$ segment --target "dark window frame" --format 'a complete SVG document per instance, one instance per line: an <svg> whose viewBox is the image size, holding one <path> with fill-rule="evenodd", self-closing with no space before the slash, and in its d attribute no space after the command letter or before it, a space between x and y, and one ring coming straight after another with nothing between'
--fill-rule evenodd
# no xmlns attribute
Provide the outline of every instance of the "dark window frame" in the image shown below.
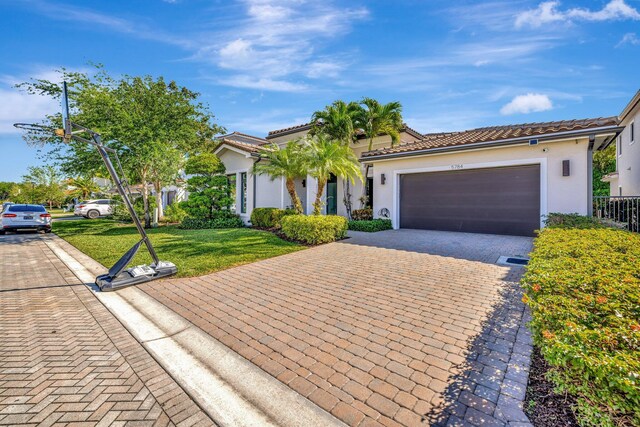
<svg viewBox="0 0 640 427"><path fill-rule="evenodd" d="M241 172L240 175L240 213L244 214L247 213L247 172Z"/></svg>

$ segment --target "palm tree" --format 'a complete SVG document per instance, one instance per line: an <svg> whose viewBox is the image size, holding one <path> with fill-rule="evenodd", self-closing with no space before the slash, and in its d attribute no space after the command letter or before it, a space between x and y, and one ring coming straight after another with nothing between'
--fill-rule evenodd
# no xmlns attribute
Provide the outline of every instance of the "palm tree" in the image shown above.
<svg viewBox="0 0 640 427"><path fill-rule="evenodd" d="M90 178L78 177L69 179L68 184L74 188L71 192L71 194L83 200L88 199L91 195L93 193L100 191L99 186Z"/></svg>
<svg viewBox="0 0 640 427"><path fill-rule="evenodd" d="M254 167L254 173L260 175L266 175L270 176L272 180L276 178L285 178L286 186L292 201L294 208L299 215L303 213L302 204L295 188L295 179L306 177L304 150L299 140L290 140L284 148L282 148L275 144L262 148L260 155L265 162L256 163Z"/></svg>
<svg viewBox="0 0 640 427"><path fill-rule="evenodd" d="M358 117L362 116L362 108L359 103L354 102L346 103L341 100L337 100L323 110L314 112L311 119L312 126L310 132L311 135L316 135L321 133L326 135L332 140L337 141L347 146L356 139L357 129L355 124ZM343 180L343 184L344 192L343 201L349 218L351 218L352 203L351 199L350 184L350 180Z"/></svg>
<svg viewBox="0 0 640 427"><path fill-rule="evenodd" d="M306 149L305 161L311 176L317 179L318 187L314 204L313 215L320 215L322 207L322 196L328 180L332 174L345 180L349 180L353 183L356 178L363 180L358 159L349 145L345 145L338 141L332 140L323 134L319 134L311 138Z"/></svg>
<svg viewBox="0 0 640 427"><path fill-rule="evenodd" d="M368 151L372 151L374 138L381 135L386 134L391 137L391 145L392 147L400 141L400 132L403 127L402 112L402 105L398 102L390 102L386 104L381 104L375 99L365 97L360 102L362 109L356 121L357 127L360 128L369 141L368 147ZM365 164L365 177L368 177L370 164ZM366 200L366 185L363 190L363 200Z"/></svg>

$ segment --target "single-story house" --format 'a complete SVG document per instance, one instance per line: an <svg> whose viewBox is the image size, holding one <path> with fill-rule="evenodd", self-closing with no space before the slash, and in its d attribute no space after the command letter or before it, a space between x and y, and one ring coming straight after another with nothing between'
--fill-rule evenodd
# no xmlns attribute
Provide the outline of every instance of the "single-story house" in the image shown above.
<svg viewBox="0 0 640 427"><path fill-rule="evenodd" d="M351 145L362 164L371 166L364 186L358 183L350 188L353 208L361 208L359 198L366 191L376 217L390 217L394 228L406 228L521 235L531 235L543 225L544 216L551 212L592 214L592 156L594 151L605 147L623 131L617 117L601 118L489 127L457 132L422 134L406 126L402 131L400 144L390 148L390 138L387 134L375 138L371 152L366 138L360 138ZM286 207L291 204L283 179L272 180L266 176L253 176L253 165L260 160L260 147L266 143L286 144L289 140L305 136L309 132L310 123L270 132L265 139L235 132L221 138L216 153L224 163L230 176L236 183L236 210L247 222L254 207ZM347 215L343 201L346 187L341 179L335 177L330 180L325 193L325 214ZM310 213L317 186L314 179L309 176L295 182L305 210Z"/></svg>
<svg viewBox="0 0 640 427"><path fill-rule="evenodd" d="M636 121L640 124L640 89L626 106L618 117L620 125L625 127L616 140L616 170L612 173L605 176L602 180L610 183L610 196L640 197L640 144L635 144L640 137L637 133Z"/></svg>

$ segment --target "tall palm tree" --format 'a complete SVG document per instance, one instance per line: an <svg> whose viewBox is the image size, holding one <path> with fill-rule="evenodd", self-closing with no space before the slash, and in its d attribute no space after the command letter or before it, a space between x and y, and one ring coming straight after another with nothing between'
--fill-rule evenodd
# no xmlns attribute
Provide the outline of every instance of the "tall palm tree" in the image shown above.
<svg viewBox="0 0 640 427"><path fill-rule="evenodd" d="M317 179L318 187L314 204L313 215L320 215L322 207L322 196L328 180L332 174L345 180L349 180L353 183L357 177L361 182L363 179L358 159L349 145L345 145L338 141L332 140L323 134L318 134L308 140L308 145L306 148L305 159L310 175Z"/></svg>
<svg viewBox="0 0 640 427"><path fill-rule="evenodd" d="M70 193L82 200L88 199L91 195L93 193L100 191L99 186L95 183L93 179L89 178L80 177L72 178L67 183L74 188Z"/></svg>
<svg viewBox="0 0 640 427"><path fill-rule="evenodd" d="M313 113L311 120L312 126L310 132L311 135L316 135L321 133L327 135L329 139L337 141L347 146L356 139L357 132L356 121L362 114L362 108L359 103L354 102L346 103L341 100L337 100L330 105L326 106L324 110L320 110ZM352 204L350 186L350 180L343 180L343 201L348 217L351 218Z"/></svg>
<svg viewBox="0 0 640 427"><path fill-rule="evenodd" d="M366 97L360 101L362 108L356 120L357 125L368 139L368 150L371 151L373 147L373 141L375 137L385 134L391 136L391 145L392 147L400 141L400 132L403 127L402 110L402 105L398 102L390 102L386 104L381 104L377 100ZM366 164L364 177L367 177L370 169L370 164ZM366 186L363 189L363 200L366 200L367 191Z"/></svg>
<svg viewBox="0 0 640 427"><path fill-rule="evenodd" d="M303 214L303 208L295 187L295 179L306 177L305 162L303 148L299 140L290 140L283 149L274 143L261 149L260 156L264 160L254 166L254 174L263 175L268 175L272 180L276 178L284 178L287 190L291 198L294 208L298 214Z"/></svg>

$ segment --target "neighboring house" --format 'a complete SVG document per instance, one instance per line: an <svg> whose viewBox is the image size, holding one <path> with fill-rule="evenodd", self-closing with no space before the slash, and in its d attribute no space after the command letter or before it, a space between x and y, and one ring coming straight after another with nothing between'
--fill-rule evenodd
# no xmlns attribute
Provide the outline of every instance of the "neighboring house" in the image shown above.
<svg viewBox="0 0 640 427"><path fill-rule="evenodd" d="M362 137L351 146L362 162L372 164L367 180L375 217L391 217L394 228L410 228L521 235L531 235L543 225L544 214L552 212L591 214L592 192L592 152L607 146L621 131L617 117L492 127L456 132L423 135L407 127L402 131L400 144L390 149L390 137L386 135L375 138L373 151L367 152L368 141ZM216 151L236 183L236 210L247 222L254 207L288 207L291 203L282 179L272 180L266 176L252 176L253 164L259 160L260 147L268 142L284 145L287 141L306 135L310 128L308 124L270 132L266 139L238 133L225 135ZM343 184L339 178L329 183L325 196L325 213L346 215L343 200ZM298 179L297 186L305 211L310 213L317 186L314 178ZM351 188L353 207L359 209L363 186L359 183Z"/></svg>
<svg viewBox="0 0 640 427"><path fill-rule="evenodd" d="M640 89L623 110L619 117L620 124L624 129L615 141L616 145L616 171L603 177L602 181L610 183L610 196L640 196L640 144L636 143L640 137L638 134L638 126L640 126Z"/></svg>

